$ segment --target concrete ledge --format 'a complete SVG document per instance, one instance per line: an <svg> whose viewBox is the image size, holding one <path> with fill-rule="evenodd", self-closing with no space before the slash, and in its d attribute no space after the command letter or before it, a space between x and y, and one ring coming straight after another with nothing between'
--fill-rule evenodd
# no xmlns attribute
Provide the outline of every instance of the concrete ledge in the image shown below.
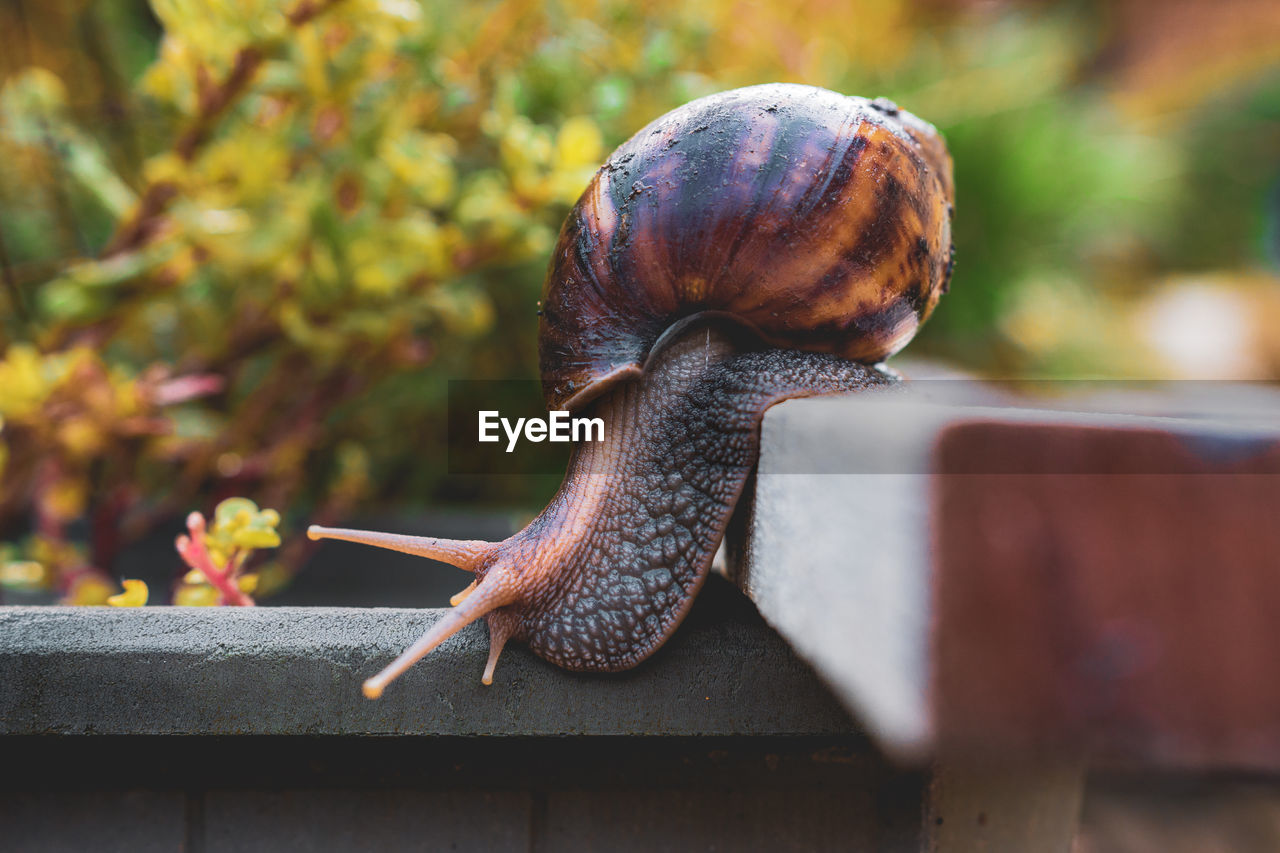
<svg viewBox="0 0 1280 853"><path fill-rule="evenodd" d="M637 670L608 677L571 674L545 663L514 643L505 651L492 687L479 683L489 645L484 625L470 626L392 686L380 701L363 699L358 686L441 616L438 610L306 608L137 608L0 607L0 734L93 734L572 735L752 735L849 733L853 721L811 670L745 604L722 601L737 594L714 577L709 603L699 605L672 642Z"/></svg>
<svg viewBox="0 0 1280 853"><path fill-rule="evenodd" d="M1153 768L1280 768L1280 684L1274 676L1280 645L1280 409L1273 400L1272 418L1179 418L1046 410L934 400L915 387L905 391L785 402L766 413L754 496L741 507L727 569L767 619L823 675L885 750L910 760L956 752L1011 758L1057 753Z"/></svg>

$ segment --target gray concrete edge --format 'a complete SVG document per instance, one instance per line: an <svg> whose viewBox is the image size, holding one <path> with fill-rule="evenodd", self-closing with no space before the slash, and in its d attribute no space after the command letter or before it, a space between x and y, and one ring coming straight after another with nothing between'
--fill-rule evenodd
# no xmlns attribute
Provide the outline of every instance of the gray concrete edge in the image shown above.
<svg viewBox="0 0 1280 853"><path fill-rule="evenodd" d="M390 687L380 701L366 700L359 687L446 611L336 608L142 608L0 607L0 734L471 735L551 736L568 735L785 735L849 733L855 725L832 693L774 632L757 619L691 620L652 658L630 672L608 675L569 673L548 664L513 642L505 651L492 687L479 682L489 647L484 625L468 626Z"/></svg>

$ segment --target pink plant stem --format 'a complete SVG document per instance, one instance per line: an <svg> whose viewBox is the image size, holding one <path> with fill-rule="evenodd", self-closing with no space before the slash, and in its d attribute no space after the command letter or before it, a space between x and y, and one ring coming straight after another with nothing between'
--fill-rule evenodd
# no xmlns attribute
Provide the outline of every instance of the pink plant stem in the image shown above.
<svg viewBox="0 0 1280 853"><path fill-rule="evenodd" d="M196 520L197 513L193 513L187 522L192 535L178 537L176 544L178 552L189 566L199 571L221 594L224 604L239 606L254 606L255 602L236 585L229 572L224 572L215 566L204 545L204 521L203 516Z"/></svg>

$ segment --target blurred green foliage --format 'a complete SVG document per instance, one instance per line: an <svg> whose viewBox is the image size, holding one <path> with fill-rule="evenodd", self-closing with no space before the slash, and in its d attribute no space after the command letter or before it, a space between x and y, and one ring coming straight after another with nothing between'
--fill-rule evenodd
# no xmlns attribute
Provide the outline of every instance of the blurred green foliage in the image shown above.
<svg viewBox="0 0 1280 853"><path fill-rule="evenodd" d="M446 379L535 376L534 305L559 223L608 150L659 114L689 99L734 86L780 79L893 98L941 127L956 159L958 266L953 289L914 347L975 369L1123 375L1149 366L1118 317L1124 305L1172 270L1260 268L1266 205L1280 162L1280 75L1259 71L1174 115L1143 116L1119 107L1098 64L1107 19L1088 3L1040 7L889 0L847 6L825 3L437 2L433 0L76 0L24 2L0 10L0 28L28 36L5 60L0 120L0 536L8 539L5 576L70 588L89 577L105 596L119 543L190 507L239 493L328 522L376 500L537 499L552 483L446 480L442 443ZM285 546L281 564L296 565L302 549Z"/></svg>

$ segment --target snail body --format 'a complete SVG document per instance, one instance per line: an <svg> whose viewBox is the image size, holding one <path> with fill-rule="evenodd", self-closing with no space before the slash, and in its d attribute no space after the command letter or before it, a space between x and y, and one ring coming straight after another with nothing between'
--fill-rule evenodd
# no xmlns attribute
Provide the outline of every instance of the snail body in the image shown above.
<svg viewBox="0 0 1280 853"><path fill-rule="evenodd" d="M812 87L774 84L734 90L694 101L656 120L621 146L600 169L565 222L549 267L539 330L540 369L547 405L604 419L606 440L577 445L558 495L528 527L501 543L460 541L312 527L311 537L346 539L438 559L476 572L476 582L454 598L454 609L364 688L370 696L469 621L485 616L492 636L486 684L506 641L514 637L551 662L571 670L614 671L634 666L658 648L679 624L700 587L758 453L760 421L766 408L783 399L859 390L896 381L879 363L906 344L946 290L952 264L950 228L953 194L949 156L934 128L887 102L855 98Z"/></svg>

